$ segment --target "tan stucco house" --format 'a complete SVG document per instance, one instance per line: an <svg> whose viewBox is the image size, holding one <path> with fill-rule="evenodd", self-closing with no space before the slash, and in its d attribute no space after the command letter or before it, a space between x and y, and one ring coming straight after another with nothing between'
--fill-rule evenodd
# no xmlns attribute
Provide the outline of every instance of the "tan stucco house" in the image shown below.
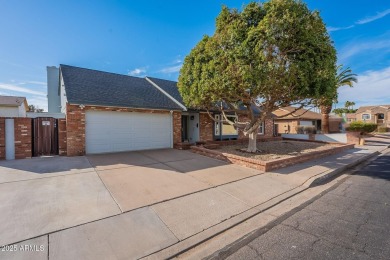
<svg viewBox="0 0 390 260"><path fill-rule="evenodd" d="M348 122L358 121L362 121L367 122L378 124L378 126L381 126L390 127L390 105L376 105L374 106L363 106L358 109L355 114L350 114L347 118Z"/></svg>

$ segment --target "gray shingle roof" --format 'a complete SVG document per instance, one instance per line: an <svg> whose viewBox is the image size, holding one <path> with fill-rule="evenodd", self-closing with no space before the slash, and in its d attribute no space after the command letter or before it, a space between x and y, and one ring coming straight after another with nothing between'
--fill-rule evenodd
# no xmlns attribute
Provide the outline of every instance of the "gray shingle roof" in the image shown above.
<svg viewBox="0 0 390 260"><path fill-rule="evenodd" d="M0 96L0 105L5 106L12 106L17 107L24 103L24 102L26 99L25 97L9 96Z"/></svg>
<svg viewBox="0 0 390 260"><path fill-rule="evenodd" d="M182 110L180 106L174 102L151 84L145 79L141 78L88 69L61 64L60 69L64 82L67 99L70 104L80 104L87 105L108 106L155 109Z"/></svg>
<svg viewBox="0 0 390 260"><path fill-rule="evenodd" d="M184 103L182 98L178 89L177 82L168 80L160 79L151 77L147 77L162 89L170 95L184 106Z"/></svg>

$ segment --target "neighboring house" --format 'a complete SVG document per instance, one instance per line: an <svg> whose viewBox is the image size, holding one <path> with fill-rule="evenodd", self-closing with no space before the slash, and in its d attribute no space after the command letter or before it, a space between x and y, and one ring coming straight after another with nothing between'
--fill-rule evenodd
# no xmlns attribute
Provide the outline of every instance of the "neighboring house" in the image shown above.
<svg viewBox="0 0 390 260"><path fill-rule="evenodd" d="M61 112L66 114L66 135L67 155L76 155L162 148L174 147L185 140L191 143L199 141L206 141L244 138L234 128L226 124L220 124L212 120L206 112L186 108L177 89L176 82L148 77L141 78L64 65L60 65L59 72L59 85L55 87L59 96L53 97L60 100ZM273 136L273 122L271 118L265 121L259 131L259 136ZM213 117L220 118L219 113L213 113ZM235 115L231 115L233 120Z"/></svg>
<svg viewBox="0 0 390 260"><path fill-rule="evenodd" d="M346 119L347 123L350 123L356 121L356 113L347 113L346 115Z"/></svg>
<svg viewBox="0 0 390 260"><path fill-rule="evenodd" d="M288 106L290 107L286 107L278 109L273 112L276 116L275 121L277 132L279 134L287 133L296 134L298 126L314 126L318 132L321 130L321 114L302 108L297 110L297 107ZM335 115L330 115L329 120L329 132L340 132L342 118Z"/></svg>
<svg viewBox="0 0 390 260"><path fill-rule="evenodd" d="M0 117L26 117L26 113L28 110L28 105L27 101L25 97L7 96L0 96Z"/></svg>
<svg viewBox="0 0 390 260"><path fill-rule="evenodd" d="M353 119L351 117L351 120L358 121L363 121L378 124L379 126L383 126L390 127L390 105L378 105L374 106L363 106L361 107L357 110Z"/></svg>
<svg viewBox="0 0 390 260"><path fill-rule="evenodd" d="M296 134L297 132L296 130L298 126L314 126L317 130L321 130L321 114L305 109L300 109L296 110L297 108L290 106L288 107L280 108L272 112L277 116L275 119L275 123L277 130L277 134L289 133ZM294 112L291 114L289 113Z"/></svg>

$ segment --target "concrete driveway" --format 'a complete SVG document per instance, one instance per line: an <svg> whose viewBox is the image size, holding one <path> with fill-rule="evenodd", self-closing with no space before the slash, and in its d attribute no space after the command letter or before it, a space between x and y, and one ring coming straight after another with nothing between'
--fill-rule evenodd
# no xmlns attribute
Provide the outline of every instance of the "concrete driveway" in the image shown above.
<svg viewBox="0 0 390 260"><path fill-rule="evenodd" d="M38 158L0 162L0 220L0 245L6 245L37 237L47 234L118 215L131 210L129 218L134 220L134 214L143 215L154 223L150 228L158 229L165 234L164 225L159 218L150 217L150 210L133 210L193 193L216 186L259 174L261 172L205 157L189 152L170 149L156 150L110 154L93 155L77 157L56 157ZM156 240L158 244L175 243L174 239L167 241ZM144 223L145 229L149 228L150 223Z"/></svg>

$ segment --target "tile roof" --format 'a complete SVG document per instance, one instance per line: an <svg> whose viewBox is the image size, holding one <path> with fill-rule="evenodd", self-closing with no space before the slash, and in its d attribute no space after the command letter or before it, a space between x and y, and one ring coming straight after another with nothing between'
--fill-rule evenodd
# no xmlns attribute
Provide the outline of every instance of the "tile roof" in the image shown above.
<svg viewBox="0 0 390 260"><path fill-rule="evenodd" d="M374 113L382 111L390 110L390 105L375 105L373 106L363 106L359 107L359 108L356 112L356 113L360 113L368 111L372 111Z"/></svg>
<svg viewBox="0 0 390 260"><path fill-rule="evenodd" d="M64 82L67 99L70 104L78 104L103 106L126 107L152 109L181 110L183 109L150 83L146 79L124 75L94 70L66 65L61 64L60 69Z"/></svg>
<svg viewBox="0 0 390 260"><path fill-rule="evenodd" d="M275 115L279 117L279 119L300 119L317 120L321 120L321 114L305 109L301 108L294 112L294 113L284 117L282 116L292 112L298 108L290 106L288 107L284 107L277 110L273 112Z"/></svg>
<svg viewBox="0 0 390 260"><path fill-rule="evenodd" d="M19 106L24 103L26 99L25 97L7 96L0 96L0 105L5 106Z"/></svg>

